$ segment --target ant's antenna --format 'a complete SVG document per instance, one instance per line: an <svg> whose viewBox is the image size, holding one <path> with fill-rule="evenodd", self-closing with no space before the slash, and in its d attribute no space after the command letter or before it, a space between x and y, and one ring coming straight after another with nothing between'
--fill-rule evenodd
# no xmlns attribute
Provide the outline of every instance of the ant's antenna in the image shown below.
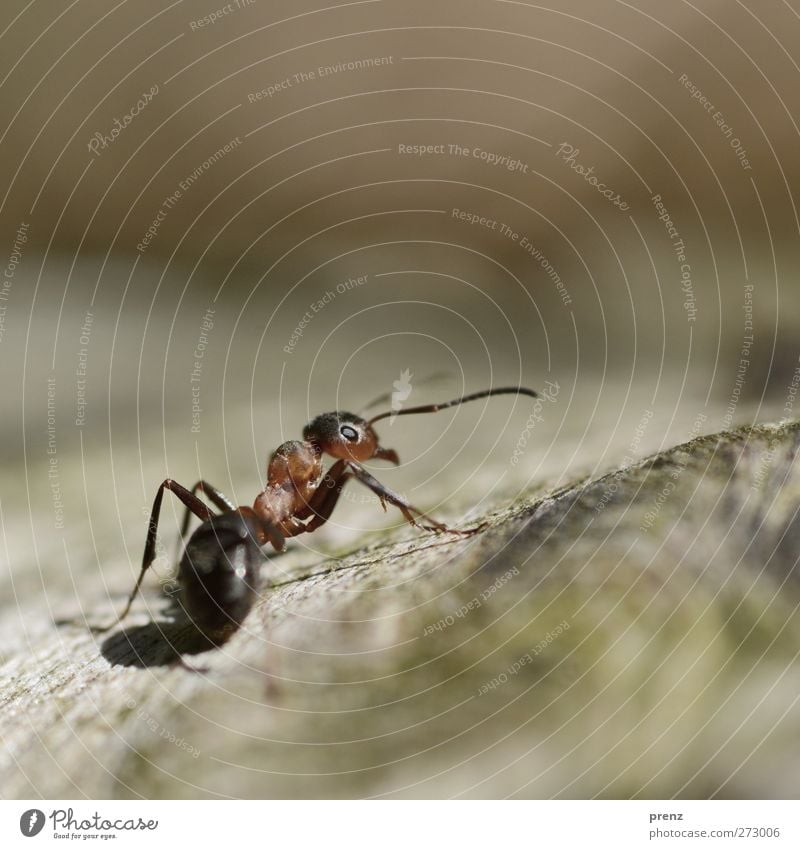
<svg viewBox="0 0 800 849"><path fill-rule="evenodd" d="M443 380L452 377L452 373L443 371L439 371L417 380L415 386L425 385ZM379 404L392 400L393 392L386 392L372 399L368 404L361 408L359 415L363 416L366 411Z"/></svg>
<svg viewBox="0 0 800 849"><path fill-rule="evenodd" d="M370 426L375 422L393 415L407 415L421 413L432 413L453 406L457 406L466 402L486 397L503 394L512 394L525 395L535 398L541 397L536 391L523 387L503 387L485 390L461 397L447 402L388 411L372 418L367 422Z"/></svg>

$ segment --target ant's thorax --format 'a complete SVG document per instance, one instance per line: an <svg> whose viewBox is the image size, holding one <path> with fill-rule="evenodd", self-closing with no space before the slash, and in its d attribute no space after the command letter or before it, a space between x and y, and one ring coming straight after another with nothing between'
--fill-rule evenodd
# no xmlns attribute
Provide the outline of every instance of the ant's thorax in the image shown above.
<svg viewBox="0 0 800 849"><path fill-rule="evenodd" d="M267 485L257 497L253 506L254 512L263 519L279 525L307 505L319 485L324 473L322 454L308 442L296 440L284 442L272 455L267 468Z"/></svg>

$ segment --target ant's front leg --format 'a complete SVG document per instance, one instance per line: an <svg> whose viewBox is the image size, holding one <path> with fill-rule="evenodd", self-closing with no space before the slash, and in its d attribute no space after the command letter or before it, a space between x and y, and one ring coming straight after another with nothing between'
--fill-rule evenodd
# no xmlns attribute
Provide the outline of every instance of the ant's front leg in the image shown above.
<svg viewBox="0 0 800 849"><path fill-rule="evenodd" d="M104 628L93 628L93 632L102 633L109 630L127 616L139 590L145 574L155 558L156 552L157 531L164 490L168 490L174 493L187 508L191 512L203 521L207 521L213 517L211 510L198 498L190 491L181 485L170 479L166 479L159 487L152 508L140 573L123 611L115 622Z"/></svg>
<svg viewBox="0 0 800 849"><path fill-rule="evenodd" d="M338 501L345 483L354 476L347 470L347 460L339 460L331 466L321 483L308 503L308 510L315 515L305 526L305 531L312 532L328 521Z"/></svg>
<svg viewBox="0 0 800 849"><path fill-rule="evenodd" d="M484 524L471 529L461 530L451 528L429 517L421 511L414 507L405 499L385 486L355 461L345 461L352 475L376 494L385 510L387 502L399 508L408 523L416 527L439 533L452 533L468 536L474 534L483 529Z"/></svg>

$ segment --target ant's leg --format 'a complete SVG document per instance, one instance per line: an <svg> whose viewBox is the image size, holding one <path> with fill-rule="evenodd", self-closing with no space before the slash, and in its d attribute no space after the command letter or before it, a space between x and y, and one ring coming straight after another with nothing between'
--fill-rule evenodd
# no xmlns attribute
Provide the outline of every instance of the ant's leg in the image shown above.
<svg viewBox="0 0 800 849"><path fill-rule="evenodd" d="M171 479L166 479L160 486L155 497L149 522L145 548L142 561L141 571L124 609L117 621L105 628L94 628L93 630L101 633L108 630L127 616L139 590L145 574L155 558L156 550L157 531L164 489L173 492L190 511L203 521L211 519L213 515L208 507L191 492Z"/></svg>
<svg viewBox="0 0 800 849"><path fill-rule="evenodd" d="M293 537L303 533L306 531L306 527L303 522L295 517L290 517L283 522L280 530L284 537Z"/></svg>
<svg viewBox="0 0 800 849"><path fill-rule="evenodd" d="M290 518L290 527L276 525L263 519L261 520L263 540L262 545L267 543L271 544L276 551L281 552L285 549L285 540L287 536L294 536L303 532L304 529L301 522ZM300 529L295 529L298 524Z"/></svg>
<svg viewBox="0 0 800 849"><path fill-rule="evenodd" d="M295 535L302 531L294 531L277 525L261 516L259 516L253 508L247 507L241 507L236 509L243 516L247 517L259 527L256 541L260 547L270 543L278 552L283 551L286 537Z"/></svg>
<svg viewBox="0 0 800 849"><path fill-rule="evenodd" d="M339 460L332 466L309 502L310 511L314 513L314 518L305 525L306 532L312 532L328 521L338 501L345 483L353 477L352 473L347 470L347 461Z"/></svg>
<svg viewBox="0 0 800 849"><path fill-rule="evenodd" d="M190 490L193 495L199 491L201 492L223 513L234 511L236 507L219 489L203 480L199 480ZM180 530L179 543L183 540L187 532L192 510L187 506L181 526Z"/></svg>
<svg viewBox="0 0 800 849"><path fill-rule="evenodd" d="M399 508L407 522L416 527L440 533L445 532L466 535L471 535L483 529L483 524L468 530L453 529L427 516L409 503L403 498L382 484L364 468L354 461L346 461L349 467L355 477L377 495L385 509L385 503L387 502ZM424 520L417 522L417 518Z"/></svg>
<svg viewBox="0 0 800 849"><path fill-rule="evenodd" d="M339 477L346 471L347 460L341 459L336 461L324 475L322 480L311 495L293 515L298 519L303 520L314 517L320 507L330 495L331 491L336 488Z"/></svg>

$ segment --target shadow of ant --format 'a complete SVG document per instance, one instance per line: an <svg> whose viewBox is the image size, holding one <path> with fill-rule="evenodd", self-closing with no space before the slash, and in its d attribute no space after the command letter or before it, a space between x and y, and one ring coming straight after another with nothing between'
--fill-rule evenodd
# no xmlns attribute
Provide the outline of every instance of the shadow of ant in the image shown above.
<svg viewBox="0 0 800 849"><path fill-rule="evenodd" d="M203 632L190 620L176 598L170 597L170 603L160 616L168 618L153 619L146 624L122 629L110 634L103 642L100 648L101 654L111 665L144 669L149 668L179 666L193 672L208 672L206 668L195 668L185 662L182 656L200 654L217 649L229 640L239 627L231 625L210 635ZM73 619L55 620L56 627L86 625ZM104 633L107 629L89 626L89 631L96 634Z"/></svg>
<svg viewBox="0 0 800 849"><path fill-rule="evenodd" d="M101 654L113 666L144 668L180 666L194 672L205 672L209 670L190 666L183 659L183 655L195 655L215 650L230 639L236 629L232 628L212 637L200 632L190 620L175 620L152 621L144 625L124 629L109 636L101 645Z"/></svg>

